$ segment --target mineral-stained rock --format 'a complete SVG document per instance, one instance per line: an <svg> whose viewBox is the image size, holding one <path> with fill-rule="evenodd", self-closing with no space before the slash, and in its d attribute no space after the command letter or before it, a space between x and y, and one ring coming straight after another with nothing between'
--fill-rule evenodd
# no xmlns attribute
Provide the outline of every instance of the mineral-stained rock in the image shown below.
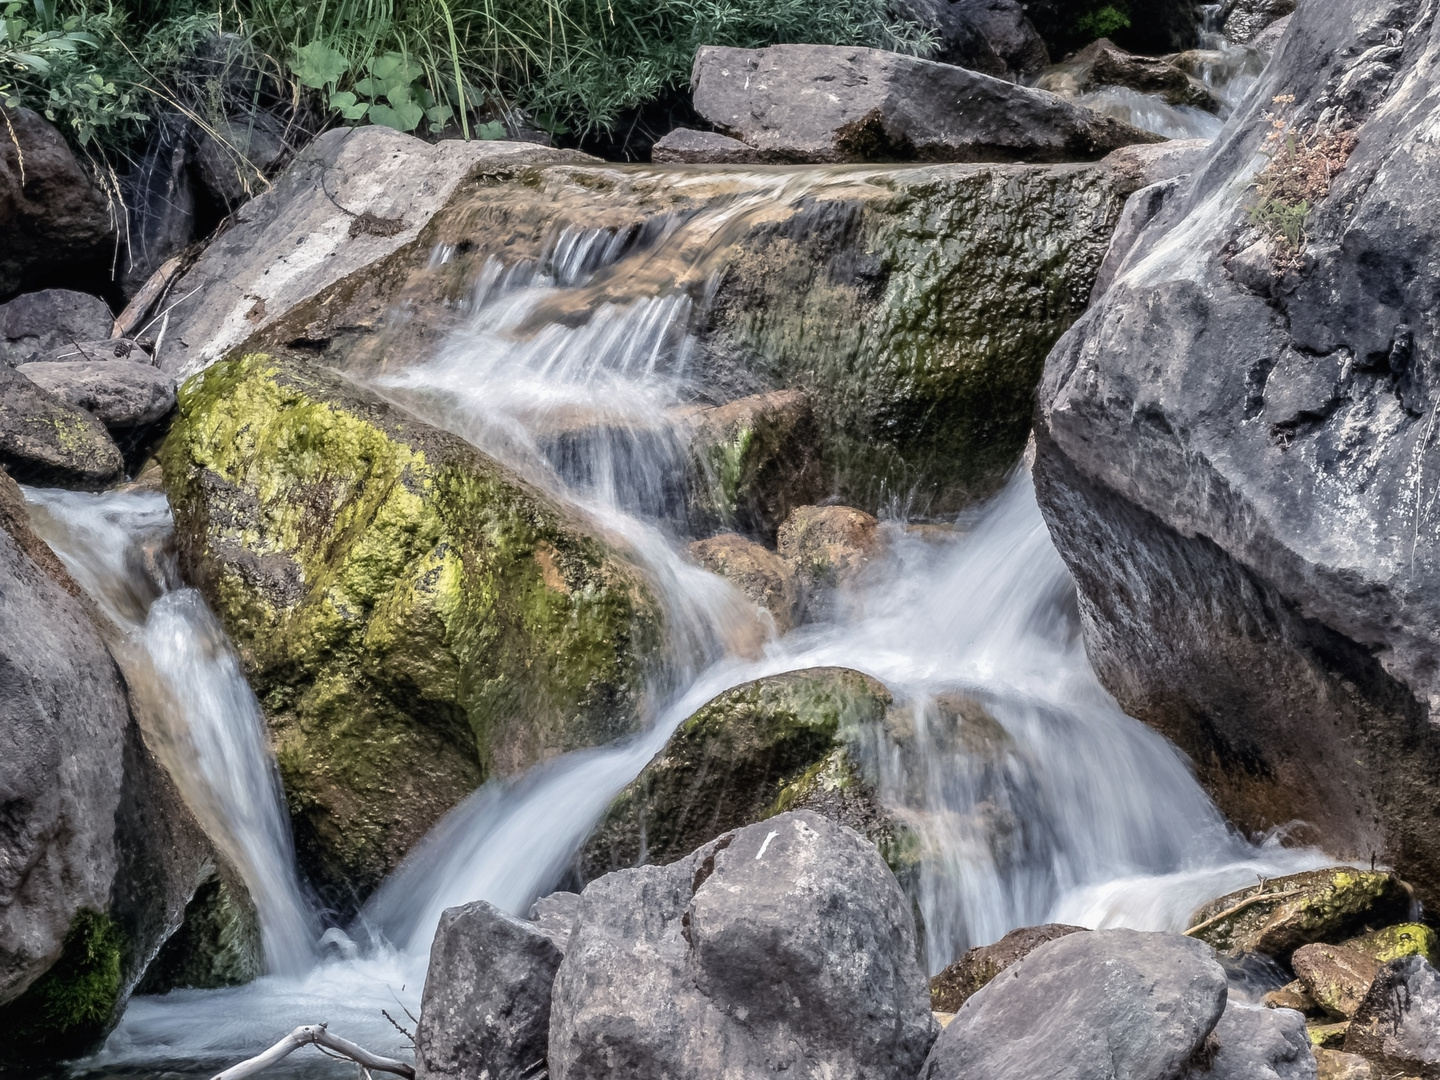
<svg viewBox="0 0 1440 1080"><path fill-rule="evenodd" d="M1226 975L1207 945L1184 936L1111 929L1068 935L1040 946L969 1000L937 1040L920 1074L922 1080L1026 1080L1067 1076L1080 1078L1121 1077L1156 1080L1180 1075L1205 1044L1226 1006Z"/></svg>
<svg viewBox="0 0 1440 1080"><path fill-rule="evenodd" d="M1213 1053L1203 1065L1196 1065L1184 1074L1184 1080L1316 1080L1316 1062L1302 1015L1290 1010L1257 1008L1229 1002L1211 1034Z"/></svg>
<svg viewBox="0 0 1440 1080"><path fill-rule="evenodd" d="M1362 1054L1382 1066L1387 1073L1401 1073L1430 1080L1440 1076L1440 972L1421 956L1410 956L1389 962L1381 968L1360 1008L1351 1022L1344 1046L1345 1052Z"/></svg>
<svg viewBox="0 0 1440 1080"><path fill-rule="evenodd" d="M48 289L37 292L23 294L0 306L0 363L15 365L39 358L45 353L72 341L108 338L114 319L107 304L98 297L65 289Z"/></svg>
<svg viewBox="0 0 1440 1080"><path fill-rule="evenodd" d="M651 160L658 164L749 164L759 160L758 153L743 142L715 132L676 128L653 143Z"/></svg>
<svg viewBox="0 0 1440 1080"><path fill-rule="evenodd" d="M807 811L784 815L728 833L672 865L622 870L593 881L582 894L579 918L553 988L549 1065L554 1080L668 1076L675 1080L764 1075L900 1080L914 1077L935 1034L924 978L915 960L915 939L908 901L872 845L849 830Z"/></svg>
<svg viewBox="0 0 1440 1080"><path fill-rule="evenodd" d="M757 50L704 46L697 52L692 77L695 108L709 122L757 150L764 162L829 163L872 161L1090 161L1124 145L1161 141L1160 137L1073 104L1057 96L958 67L874 49L817 45L777 45Z"/></svg>
<svg viewBox="0 0 1440 1080"><path fill-rule="evenodd" d="M1323 1049L1339 1049L1343 1047L1351 1021L1326 1022L1322 1021L1311 1021L1306 1024L1306 1033L1313 1047Z"/></svg>
<svg viewBox="0 0 1440 1080"><path fill-rule="evenodd" d="M182 557L234 640L270 724L303 863L339 907L353 906L441 816L488 775L515 772L552 753L606 741L633 729L650 662L660 643L660 616L646 584L633 566L565 512L460 439L428 427L336 374L304 362L249 355L215 367L181 388L180 414L160 454Z"/></svg>
<svg viewBox="0 0 1440 1080"><path fill-rule="evenodd" d="M1339 943L1365 954L1382 963L1412 955L1422 956L1433 965L1440 963L1440 937L1432 927L1418 923L1404 923L1374 931Z"/></svg>
<svg viewBox="0 0 1440 1080"><path fill-rule="evenodd" d="M7 298L22 289L43 289L50 285L87 280L98 287L106 280L115 244L115 222L105 196L93 183L58 130L30 108L6 109L3 135L0 139L0 235L5 239L0 251L0 298Z"/></svg>
<svg viewBox="0 0 1440 1080"><path fill-rule="evenodd" d="M1084 927L1062 924L1045 924L1039 926L1019 928L1010 932L993 944L971 948L961 958L930 980L932 1008L954 1014L972 996L999 974L1045 943L1073 933L1085 931Z"/></svg>
<svg viewBox="0 0 1440 1080"><path fill-rule="evenodd" d="M617 798L587 843L583 860L586 878L643 862L668 863L723 833L770 817L787 782L797 782L865 726L880 723L892 701L889 692L873 678L846 669L817 667L747 682L714 698L683 723L663 750Z"/></svg>
<svg viewBox="0 0 1440 1080"><path fill-rule="evenodd" d="M1192 107L1211 112L1219 112L1222 104L1204 84L1165 60L1128 53L1107 39L1101 38L1043 75L1036 84L1041 89L1072 98L1108 86L1126 87L1143 93L1157 95L1171 105Z"/></svg>
<svg viewBox="0 0 1440 1080"><path fill-rule="evenodd" d="M1440 24L1422 18L1417 0L1378 7L1364 0L1299 5L1285 41L1208 159L1141 236L1101 299L1050 353L1037 412L1037 495L1058 548L1077 582L1088 657L1122 707L1178 743L1223 811L1248 833L1300 820L1338 857L1393 864L1428 905L1440 900L1440 804L1418 796L1440 773L1440 577L1440 512L1429 453L1440 341L1429 317L1440 282L1440 261L1410 254L1435 249L1440 219L1440 174L1430 166L1440 101L1429 93L1428 58L1440 44ZM1270 287L1260 293L1228 267L1231 257L1263 241L1271 247ZM1295 250L1274 223L1303 211L1303 250ZM1269 112L1280 97L1284 151L1256 173L1277 140ZM1270 186L1287 168L1306 172L1314 186L1284 190ZM1257 183L1279 199L1256 224Z"/></svg>
<svg viewBox="0 0 1440 1080"><path fill-rule="evenodd" d="M1313 1051L1317 1067L1317 1080L1374 1080L1377 1074L1368 1060L1358 1055L1336 1050L1318 1049Z"/></svg>
<svg viewBox="0 0 1440 1080"><path fill-rule="evenodd" d="M883 550L884 540L876 518L851 506L798 506L778 530L778 553L801 584L803 617L807 620L826 617L831 614L833 590L852 587L859 581L866 567Z"/></svg>
<svg viewBox="0 0 1440 1080"><path fill-rule="evenodd" d="M122 359L98 363L86 362L33 362L20 365L17 370L37 385L72 405L85 410L110 428L133 428L148 425L166 414L175 405L175 379L149 364Z"/></svg>
<svg viewBox="0 0 1440 1080"><path fill-rule="evenodd" d="M783 634L793 628L799 616L800 587L793 568L774 552L735 533L723 533L716 536L693 542L689 547L690 554L704 567L727 579L758 606L769 612L773 619L776 631Z"/></svg>
<svg viewBox="0 0 1440 1080"><path fill-rule="evenodd" d="M803 391L788 390L750 396L716 407L684 410L683 420L690 433L689 517L692 530L701 534L723 527L733 528L771 543L792 508L814 502L824 492L819 442L811 401Z"/></svg>
<svg viewBox="0 0 1440 1080"><path fill-rule="evenodd" d="M121 453L101 422L87 412L50 393L9 366L0 364L0 462L15 479L24 482L84 489L101 489L121 478L124 465Z"/></svg>
<svg viewBox="0 0 1440 1080"><path fill-rule="evenodd" d="M1393 874L1336 867L1266 880L1262 885L1222 896L1197 909L1189 921L1194 935L1227 953L1258 952L1284 959L1300 946L1313 942L1339 941L1368 925L1382 925L1407 916L1412 901L1408 887Z"/></svg>
<svg viewBox="0 0 1440 1080"><path fill-rule="evenodd" d="M1378 961L1362 952L1342 946L1317 943L1298 948L1291 957L1291 964L1312 999L1331 1015L1349 1019L1353 1015L1365 997L1380 965Z"/></svg>
<svg viewBox="0 0 1440 1080"><path fill-rule="evenodd" d="M446 910L442 915L431 950L416 1038L417 1080L470 1080L478 1075L496 1080L514 1080L537 1075L545 1068L551 1011L551 990L563 953L534 924L515 918L482 900Z"/></svg>

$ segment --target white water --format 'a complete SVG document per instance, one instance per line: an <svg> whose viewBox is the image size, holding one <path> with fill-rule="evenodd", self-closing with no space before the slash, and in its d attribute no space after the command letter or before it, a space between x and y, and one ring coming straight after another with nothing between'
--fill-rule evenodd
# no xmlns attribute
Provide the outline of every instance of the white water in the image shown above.
<svg viewBox="0 0 1440 1080"><path fill-rule="evenodd" d="M379 387L422 415L468 438L570 504L635 554L664 598L673 633L667 675L652 690L658 706L645 732L622 743L568 754L513 780L488 784L449 814L368 903L348 939L341 935L319 963L235 989L136 1000L92 1068L196 1068L253 1054L298 1023L318 1021L381 1052L403 1052L405 1043L380 1012L416 1011L431 937L444 907L483 898L519 914L562 879L596 819L684 718L716 693L753 677L822 664L855 667L884 681L908 708L912 733L902 740L874 731L869 756L883 796L919 836L924 854L915 887L926 928L927 964L937 970L970 944L992 940L1014 927L1049 920L1178 930L1197 904L1256 879L1324 864L1321 853L1251 843L1230 830L1171 745L1121 711L1094 678L1081 646L1072 585L1046 531L1025 473L945 542L925 541L887 524L888 549L853 590L839 598L833 621L773 639L763 618L729 585L688 562L679 480L685 427L678 409L692 395L690 325L703 301L707 239L746 204L744 198L676 226L659 248L682 254L665 276L626 274L631 259L657 261L603 233L557 231L550 256L536 269L488 267L472 302L469 323L430 362L382 376ZM151 626L181 589L148 607L145 598L113 601L169 678L198 641L210 672L237 679L228 648L209 632L165 636L180 658L151 643ZM153 496L127 496L143 514L72 513L88 496L35 495L73 530L100 517L139 537L164 528L164 511ZM87 588L103 597L136 575L92 571L127 545L101 533L68 541ZM263 732L252 700L243 708L208 710L236 727L254 761L264 761ZM217 812L237 835L252 830L248 810L215 794ZM982 704L994 723L945 707L956 692ZM607 299L575 304L597 272L610 274ZM273 771L253 787L274 808ZM626 297L612 286L629 279L649 280ZM192 602L183 614L204 626L203 605ZM756 181L761 197L776 198L775 184ZM257 901L273 887L257 874ZM197 761L197 776L224 787Z"/></svg>

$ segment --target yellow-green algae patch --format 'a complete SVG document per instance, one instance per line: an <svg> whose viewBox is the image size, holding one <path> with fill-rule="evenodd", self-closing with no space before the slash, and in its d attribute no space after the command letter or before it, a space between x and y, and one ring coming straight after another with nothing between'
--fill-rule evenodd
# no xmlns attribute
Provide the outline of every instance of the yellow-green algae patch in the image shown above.
<svg viewBox="0 0 1440 1080"><path fill-rule="evenodd" d="M444 812L493 772L510 773L558 752L602 742L634 729L662 629L658 605L635 567L552 501L455 436L430 427L326 368L286 356L250 355L218 363L181 387L177 420L160 455L184 566L211 602L235 643L270 724L303 863L342 909L369 891Z"/></svg>

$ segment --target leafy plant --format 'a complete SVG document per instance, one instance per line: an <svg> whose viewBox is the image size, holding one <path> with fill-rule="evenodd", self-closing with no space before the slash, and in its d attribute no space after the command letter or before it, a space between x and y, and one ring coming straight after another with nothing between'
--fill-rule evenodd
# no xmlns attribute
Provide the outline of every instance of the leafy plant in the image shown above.
<svg viewBox="0 0 1440 1080"><path fill-rule="evenodd" d="M1128 28L1131 24L1128 12L1110 4L1106 5L1083 15L1076 21L1076 29L1083 35L1092 39L1112 36L1118 31Z"/></svg>
<svg viewBox="0 0 1440 1080"><path fill-rule="evenodd" d="M1308 237L1308 220L1317 203L1328 195L1334 178L1345 167L1357 141L1353 131L1315 128L1307 133L1298 132L1276 112L1266 113L1270 126L1263 148L1270 160L1255 178L1256 199L1248 208L1249 219L1269 240L1277 273L1299 266ZM1294 103L1293 95L1274 97L1272 104L1283 107Z"/></svg>

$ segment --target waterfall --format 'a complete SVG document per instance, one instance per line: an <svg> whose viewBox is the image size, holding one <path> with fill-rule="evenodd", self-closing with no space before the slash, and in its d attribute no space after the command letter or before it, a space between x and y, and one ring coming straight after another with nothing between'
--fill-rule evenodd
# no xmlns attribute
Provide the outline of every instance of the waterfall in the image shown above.
<svg viewBox="0 0 1440 1080"><path fill-rule="evenodd" d="M278 773L269 752L263 717L222 629L196 590L181 587L169 546L170 514L164 495L149 492L96 494L25 488L36 529L113 624L112 647L126 677L148 743L165 764L208 837L238 871L257 907L266 970L292 976L308 970L313 961L318 928L301 892Z"/></svg>

